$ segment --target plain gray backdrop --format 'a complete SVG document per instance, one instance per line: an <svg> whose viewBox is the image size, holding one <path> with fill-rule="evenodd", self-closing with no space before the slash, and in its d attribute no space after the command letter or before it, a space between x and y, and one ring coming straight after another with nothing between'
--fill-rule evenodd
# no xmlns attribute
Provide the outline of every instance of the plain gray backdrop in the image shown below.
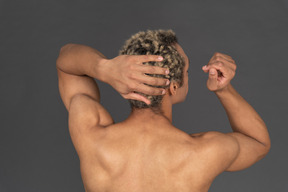
<svg viewBox="0 0 288 192"><path fill-rule="evenodd" d="M287 120L288 116L287 65L288 37L288 2L283 0L252 0L224 1L210 0L148 1L126 0L122 1L72 0L62 0L52 1L34 0L18 1L0 0L0 7L0 115L1 124L0 139L0 192L45 192L84 191L79 168L79 160L71 141L68 130L67 112L61 100L58 89L58 82L55 62L61 47L67 43L76 43L88 45L97 49L109 58L115 57L125 40L138 31L149 29L174 29L183 48L191 61L189 72L189 93L185 102L173 107L173 121L175 126L188 133L216 130L224 132L231 131L225 112L216 96L206 88L207 75L200 68L207 63L214 52L222 52L232 56L238 67L232 85L256 110L265 121L271 135L272 145L271 151L265 158L248 169L238 172L226 172L217 177L210 189L211 192L272 192L288 192ZM128 117L130 110L129 103L108 85L99 82L103 105L109 111L116 122L121 121Z"/></svg>

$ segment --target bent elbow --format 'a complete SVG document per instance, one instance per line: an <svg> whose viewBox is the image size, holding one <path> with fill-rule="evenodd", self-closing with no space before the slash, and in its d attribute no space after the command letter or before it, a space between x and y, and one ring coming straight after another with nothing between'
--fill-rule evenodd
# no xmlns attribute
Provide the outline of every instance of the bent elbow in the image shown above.
<svg viewBox="0 0 288 192"><path fill-rule="evenodd" d="M76 45L72 43L68 43L66 44L60 48L60 53L62 53L69 49L71 46Z"/></svg>
<svg viewBox="0 0 288 192"><path fill-rule="evenodd" d="M263 146L263 147L259 157L259 160L265 157L269 152L271 148L271 144L269 140L269 143L263 144L262 142Z"/></svg>
<svg viewBox="0 0 288 192"><path fill-rule="evenodd" d="M271 148L271 141L269 133L265 124L264 123L265 135L264 133L263 138L261 142L260 142L262 145L262 149L263 153L262 158L268 154Z"/></svg>
<svg viewBox="0 0 288 192"><path fill-rule="evenodd" d="M61 69L61 62L62 64L65 57L66 54L64 53L67 52L68 49L71 49L69 48L75 44L69 43L67 44L66 44L60 48L59 54L56 60L56 67L59 69Z"/></svg>
<svg viewBox="0 0 288 192"><path fill-rule="evenodd" d="M271 148L271 142L269 140L269 143L265 145L265 156L268 154Z"/></svg>
<svg viewBox="0 0 288 192"><path fill-rule="evenodd" d="M269 134L268 133L267 140L264 144L265 148L265 155L267 155L271 148L271 142Z"/></svg>

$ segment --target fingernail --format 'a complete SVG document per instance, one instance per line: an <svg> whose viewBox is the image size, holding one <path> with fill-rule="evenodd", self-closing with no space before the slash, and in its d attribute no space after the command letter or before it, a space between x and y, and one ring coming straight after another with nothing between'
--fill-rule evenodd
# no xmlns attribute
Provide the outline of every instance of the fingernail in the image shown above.
<svg viewBox="0 0 288 192"><path fill-rule="evenodd" d="M206 68L208 66L205 65L202 67Z"/></svg>
<svg viewBox="0 0 288 192"><path fill-rule="evenodd" d="M168 69L164 72L167 74L169 74L169 69Z"/></svg>
<svg viewBox="0 0 288 192"><path fill-rule="evenodd" d="M161 56L160 55L157 59L161 61L162 59L163 61L163 57Z"/></svg>
<svg viewBox="0 0 288 192"><path fill-rule="evenodd" d="M215 71L213 70L208 71L210 72L210 74L214 75L215 73Z"/></svg>
<svg viewBox="0 0 288 192"><path fill-rule="evenodd" d="M166 91L164 90L162 90L162 94L165 94Z"/></svg>
<svg viewBox="0 0 288 192"><path fill-rule="evenodd" d="M169 85L170 81L168 81L170 80L166 81L166 85Z"/></svg>

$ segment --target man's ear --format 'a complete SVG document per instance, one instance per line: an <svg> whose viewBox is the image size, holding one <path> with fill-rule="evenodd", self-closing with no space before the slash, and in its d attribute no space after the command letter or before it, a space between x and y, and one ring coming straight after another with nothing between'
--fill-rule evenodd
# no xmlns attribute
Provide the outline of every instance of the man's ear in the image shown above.
<svg viewBox="0 0 288 192"><path fill-rule="evenodd" d="M172 95L176 95L177 91L179 87L179 84L177 82L173 81L170 83L169 90L169 94Z"/></svg>

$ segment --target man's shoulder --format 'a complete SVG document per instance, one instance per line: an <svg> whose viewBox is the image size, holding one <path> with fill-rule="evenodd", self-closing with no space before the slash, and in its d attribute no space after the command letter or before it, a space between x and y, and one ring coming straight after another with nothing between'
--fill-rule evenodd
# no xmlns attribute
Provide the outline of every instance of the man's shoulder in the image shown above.
<svg viewBox="0 0 288 192"><path fill-rule="evenodd" d="M215 131L208 131L210 132L206 132L195 134L190 134L192 140L193 140L202 155L208 162L206 163L211 165L211 168L216 167L217 171L220 173L226 170L226 169L231 163L239 153L239 145L236 139L228 134Z"/></svg>
<svg viewBox="0 0 288 192"><path fill-rule="evenodd" d="M215 138L220 137L224 137L227 135L225 134L220 132L214 131L209 131L207 132L203 132L190 134L190 135L192 138L207 139L211 139L217 137Z"/></svg>
<svg viewBox="0 0 288 192"><path fill-rule="evenodd" d="M204 132L192 134L190 134L191 138L192 139L197 142L198 140L200 144L212 145L209 147L219 147L224 150L226 145L228 149L230 145L232 147L236 147L237 143L236 139L228 134L220 132L214 131L210 131L208 132Z"/></svg>

